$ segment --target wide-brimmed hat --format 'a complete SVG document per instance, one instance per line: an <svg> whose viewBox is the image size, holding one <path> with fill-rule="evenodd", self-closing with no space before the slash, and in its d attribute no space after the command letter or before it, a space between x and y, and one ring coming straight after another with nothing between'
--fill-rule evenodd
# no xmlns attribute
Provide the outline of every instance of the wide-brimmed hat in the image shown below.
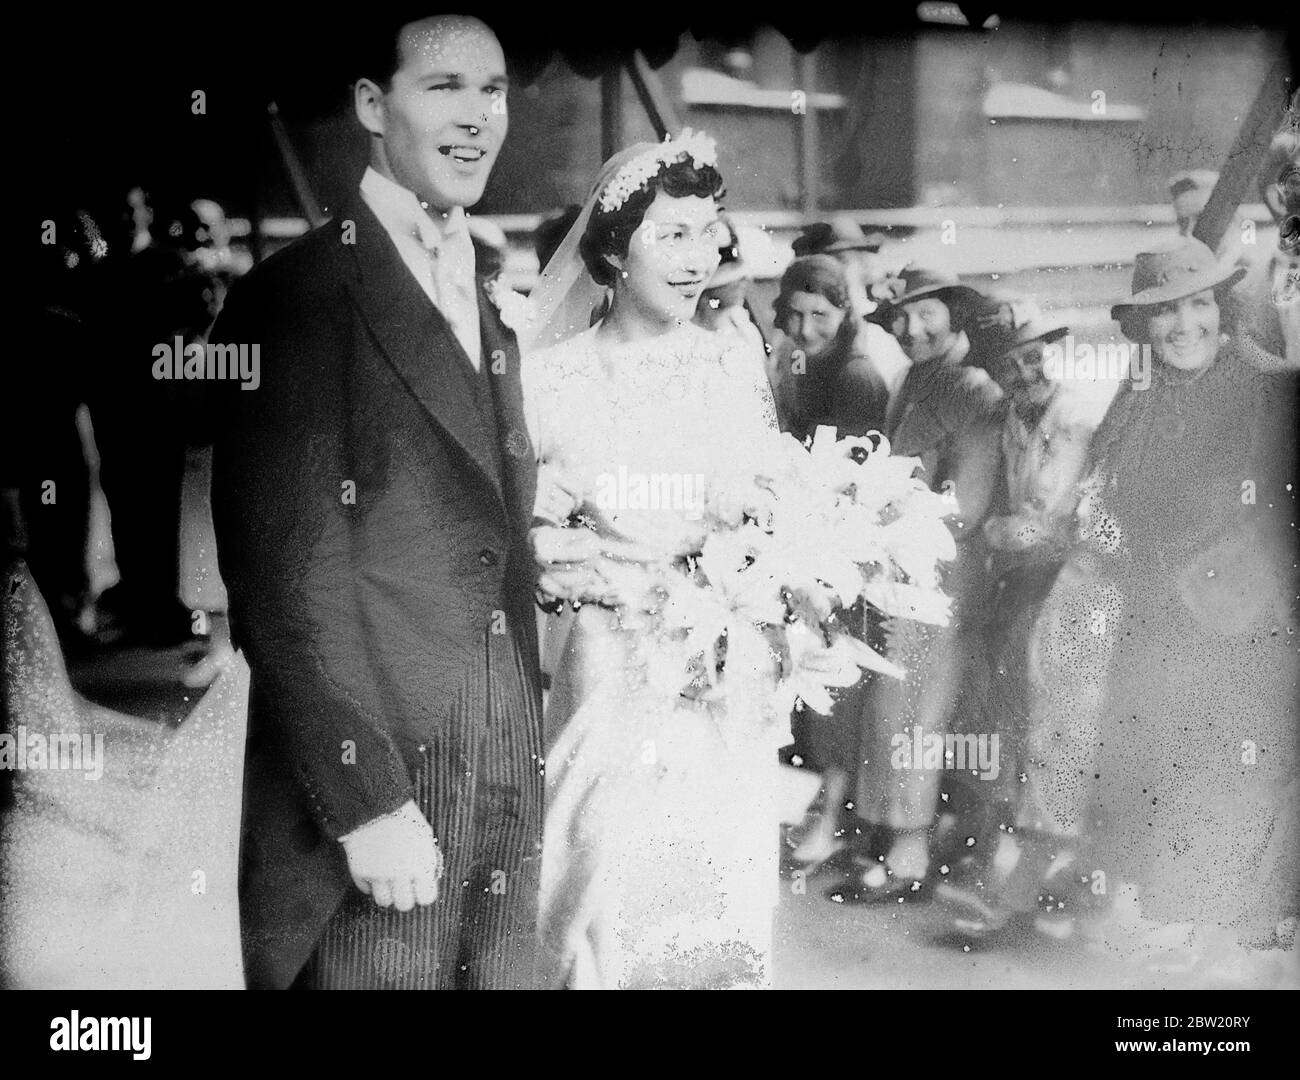
<svg viewBox="0 0 1300 1080"><path fill-rule="evenodd" d="M933 297L947 302L955 300L966 305L973 311L977 311L982 304L987 303L987 298L977 290L960 282L958 278L924 266L910 264L902 269L899 277L888 279L886 296L876 295L880 305L868 318L872 321L886 325L891 321L899 308L922 298Z"/></svg>
<svg viewBox="0 0 1300 1080"><path fill-rule="evenodd" d="M973 336L981 351L991 360L1001 356L1013 349L1036 340L1052 343L1068 334L1068 327L1057 320L1046 316L1032 299L1015 296L992 297L976 316Z"/></svg>
<svg viewBox="0 0 1300 1080"><path fill-rule="evenodd" d="M1138 254L1135 261L1130 300L1111 307L1111 317L1118 320L1128 312L1185 298L1210 288L1235 284L1246 274L1246 269L1220 263L1210 248L1200 241L1189 237L1170 247Z"/></svg>
<svg viewBox="0 0 1300 1080"><path fill-rule="evenodd" d="M878 252L885 242L885 237L878 232L866 233L856 221L844 216L839 216L828 222L817 222L804 226L799 236L794 239L792 246L797 257L815 254L833 254L844 251L859 250Z"/></svg>

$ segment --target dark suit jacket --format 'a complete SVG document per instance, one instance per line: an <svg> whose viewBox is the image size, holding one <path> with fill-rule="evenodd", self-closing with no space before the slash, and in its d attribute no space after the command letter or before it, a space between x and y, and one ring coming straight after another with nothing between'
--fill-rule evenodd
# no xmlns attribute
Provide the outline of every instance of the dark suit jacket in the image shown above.
<svg viewBox="0 0 1300 1080"><path fill-rule="evenodd" d="M287 985L306 960L351 882L337 837L407 802L422 754L458 754L449 711L498 611L519 639L539 707L531 564L525 543L535 489L534 457L523 418L518 344L480 288L483 363L496 381L498 424L475 394L476 373L449 326L412 277L377 218L356 195L333 220L267 260L234 287L212 340L260 346L261 386L255 390L226 389L214 457L213 502L221 572L229 590L232 630L253 671L240 902L249 980L254 985ZM347 243L347 222L355 222L355 243Z"/></svg>

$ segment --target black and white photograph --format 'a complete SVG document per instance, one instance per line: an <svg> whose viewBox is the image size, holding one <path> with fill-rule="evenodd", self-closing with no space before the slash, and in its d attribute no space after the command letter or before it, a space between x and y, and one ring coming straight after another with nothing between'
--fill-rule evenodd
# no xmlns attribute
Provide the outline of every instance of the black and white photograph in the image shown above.
<svg viewBox="0 0 1300 1080"><path fill-rule="evenodd" d="M925 0L868 7L414 6L48 9L11 37L30 94L10 146L20 227L10 255L25 333L8 354L3 430L3 729L0 733L0 985L15 990L1108 990L1106 1040L1141 1050L1250 1054L1250 1009L1229 992L1300 989L1300 665L1295 418L1300 366L1300 102L1290 5L997 5ZM52 1050L148 1050L138 1031L65 1010L36 1041ZM1162 1021L1141 1020L1138 991L1203 991Z"/></svg>

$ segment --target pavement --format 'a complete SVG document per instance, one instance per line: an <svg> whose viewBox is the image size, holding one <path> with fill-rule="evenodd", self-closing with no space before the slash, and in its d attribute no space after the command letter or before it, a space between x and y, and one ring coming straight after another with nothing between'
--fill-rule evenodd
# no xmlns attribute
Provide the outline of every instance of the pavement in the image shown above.
<svg viewBox="0 0 1300 1080"><path fill-rule="evenodd" d="M858 905L829 898L842 878L829 868L809 878L785 873L775 922L775 984L777 989L1081 989L1300 988L1295 952L1264 954L1243 969L1158 974L1076 939L1060 942L1029 931L982 943L953 935L943 906L935 902ZM100 819L94 830L78 828L65 812L50 816L54 793L48 793L41 813L21 815L12 822L41 840L44 850L61 849L60 869L46 863L28 893L45 895L42 905L18 904L11 892L8 916L42 929L45 949L20 958L9 950L9 975L19 959L37 985L111 985L123 950L114 948L112 957L84 954L85 935L65 935L80 922L87 931L110 913L122 945L141 894L150 895L166 880L191 920L201 907L211 929L186 949L210 955L231 939L230 913L214 909L233 906L233 851L213 853L207 875L224 885L225 902L210 893L197 905L190 889L192 866L161 866L156 845L131 859L135 902L127 907L122 885L92 871L95 844L128 823L110 806L78 810ZM149 766L132 766L130 788L149 788L161 750L191 725L178 723L198 707L229 716L243 705L244 681L223 706L222 695L184 689L178 678L195 657L194 644L169 650L125 649L97 652L70 665L71 683L96 729L129 730ZM238 797L233 775L215 776L182 772L208 810ZM230 720L204 722L211 743L183 751L187 760L208 762L228 752ZM181 987L194 964L181 962L168 971L168 984ZM237 976L223 970L217 984L229 985ZM132 742L118 736L119 755ZM132 846L129 837L117 836L117 845ZM62 940L65 947L49 952L52 943ZM222 812L238 815L236 802ZM95 792L108 798L112 786Z"/></svg>
<svg viewBox="0 0 1300 1080"><path fill-rule="evenodd" d="M1081 940L1059 942L1030 931L995 942L976 943L952 934L942 905L934 902L866 905L833 902L823 894L838 882L835 876L816 876L805 883L786 879L777 915L775 947L775 985L777 989L896 990L931 989L1005 990L1110 989L1250 989L1299 988L1294 954L1273 954L1232 975L1195 969L1186 973L1158 973L1098 951Z"/></svg>

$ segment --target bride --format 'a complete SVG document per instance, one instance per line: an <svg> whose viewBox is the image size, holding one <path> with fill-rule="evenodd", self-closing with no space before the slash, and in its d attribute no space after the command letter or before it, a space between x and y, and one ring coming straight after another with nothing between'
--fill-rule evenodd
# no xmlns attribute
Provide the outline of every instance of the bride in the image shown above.
<svg viewBox="0 0 1300 1080"><path fill-rule="evenodd" d="M683 574L705 539L704 510L714 520L761 506L761 492L738 479L776 420L764 374L743 348L692 323L697 301L719 261L718 199L723 193L712 140L686 131L676 140L630 147L605 164L583 211L534 292L533 322L525 333L525 394L539 458L539 493L533 537L543 593L570 603L563 616L549 621L546 649L552 683L547 709L547 810L539 929L554 985L572 988L764 988L771 985L772 921L778 888L777 757L781 738L761 692L762 665L727 664L734 693L682 692L691 675L653 623L655 575Z"/></svg>

